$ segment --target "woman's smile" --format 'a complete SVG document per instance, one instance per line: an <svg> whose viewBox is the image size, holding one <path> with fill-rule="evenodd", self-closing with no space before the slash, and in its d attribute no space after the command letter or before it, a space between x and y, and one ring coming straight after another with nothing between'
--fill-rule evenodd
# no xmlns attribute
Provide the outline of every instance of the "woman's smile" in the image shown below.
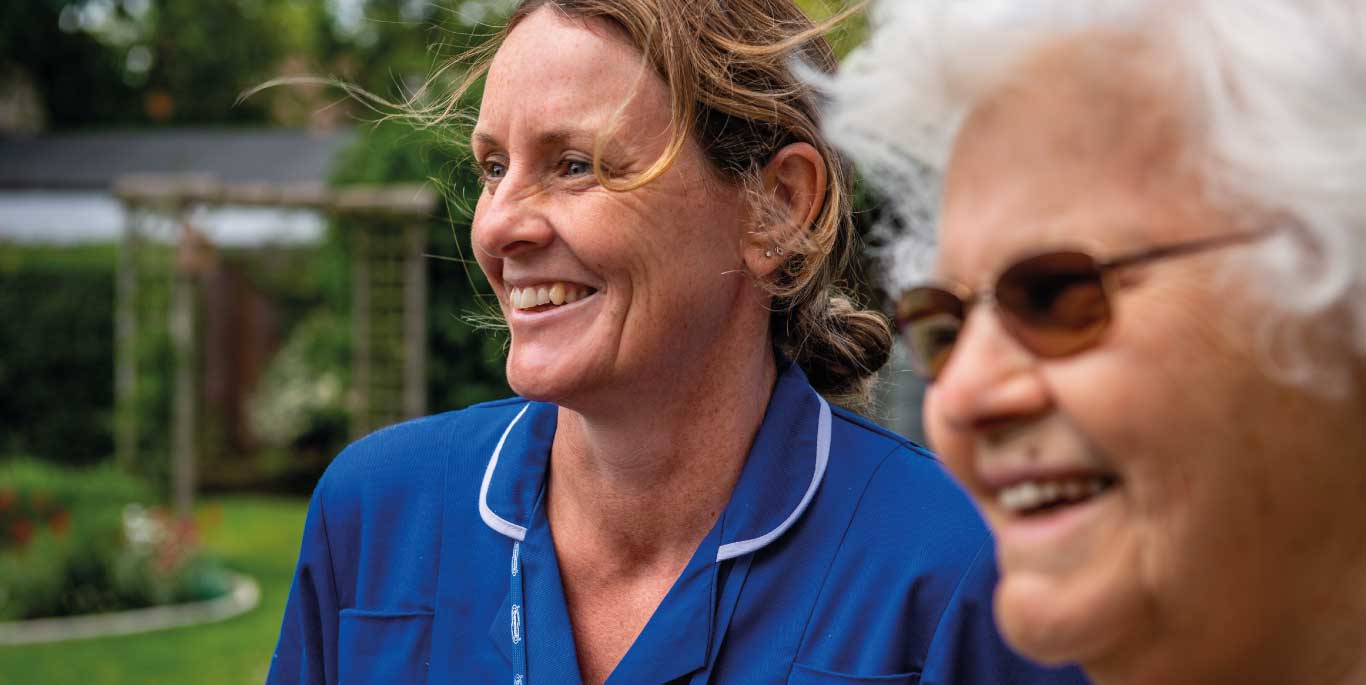
<svg viewBox="0 0 1366 685"><path fill-rule="evenodd" d="M507 320L514 331L522 331L533 326L542 326L586 315L599 308L594 306L602 299L600 290L586 285L557 281L521 287L510 287L507 292L508 302Z"/></svg>
<svg viewBox="0 0 1366 685"><path fill-rule="evenodd" d="M521 287L513 286L508 293L508 302L514 310L533 312L547 311L567 304L571 304L596 294L597 290L588 286L570 282L557 281Z"/></svg>

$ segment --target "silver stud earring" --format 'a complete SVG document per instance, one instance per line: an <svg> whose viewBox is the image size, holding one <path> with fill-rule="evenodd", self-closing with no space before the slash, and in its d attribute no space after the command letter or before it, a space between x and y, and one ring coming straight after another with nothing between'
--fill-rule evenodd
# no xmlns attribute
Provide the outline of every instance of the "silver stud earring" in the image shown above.
<svg viewBox="0 0 1366 685"><path fill-rule="evenodd" d="M779 246L775 248L777 256L783 256L785 255L785 251L783 247Z"/></svg>
<svg viewBox="0 0 1366 685"><path fill-rule="evenodd" d="M764 254L765 258L771 258L773 255L773 251L771 250L765 250Z"/></svg>

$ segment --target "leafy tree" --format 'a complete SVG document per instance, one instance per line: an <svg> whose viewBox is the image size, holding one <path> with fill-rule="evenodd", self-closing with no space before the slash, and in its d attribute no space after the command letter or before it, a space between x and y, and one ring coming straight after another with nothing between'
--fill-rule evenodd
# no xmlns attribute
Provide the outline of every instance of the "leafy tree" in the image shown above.
<svg viewBox="0 0 1366 685"><path fill-rule="evenodd" d="M138 118L139 102L138 92L124 81L124 56L103 43L94 35L78 30L64 30L63 26L74 29L77 9L82 3L77 0L23 0L0 4L0 65L27 71L48 111L48 119L58 127L84 126L99 123L125 123Z"/></svg>

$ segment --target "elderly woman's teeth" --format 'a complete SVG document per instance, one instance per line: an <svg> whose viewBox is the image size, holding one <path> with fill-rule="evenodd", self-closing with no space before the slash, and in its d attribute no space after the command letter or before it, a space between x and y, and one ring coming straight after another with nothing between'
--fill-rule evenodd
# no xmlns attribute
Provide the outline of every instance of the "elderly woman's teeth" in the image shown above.
<svg viewBox="0 0 1366 685"><path fill-rule="evenodd" d="M1001 489L997 495L997 501L1004 508L1015 513L1024 513L1049 507L1062 503L1068 503L1087 499L1101 492L1113 484L1113 479L1102 476L1049 481L1026 481Z"/></svg>
<svg viewBox="0 0 1366 685"><path fill-rule="evenodd" d="M509 302L514 309L530 309L546 305L561 305L575 302L591 294L592 290L583 286L561 282L550 283L522 288L512 288L509 292Z"/></svg>

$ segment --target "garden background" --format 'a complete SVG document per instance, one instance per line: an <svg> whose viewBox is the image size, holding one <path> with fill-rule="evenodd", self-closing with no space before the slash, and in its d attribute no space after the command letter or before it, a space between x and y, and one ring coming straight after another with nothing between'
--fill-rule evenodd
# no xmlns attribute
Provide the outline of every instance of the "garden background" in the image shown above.
<svg viewBox="0 0 1366 685"><path fill-rule="evenodd" d="M442 64L493 32L510 5L506 0L16 0L0 5L0 389L0 623L39 616L61 616L212 599L243 574L259 584L260 605L223 622L126 636L0 648L0 683L253 683L264 679L291 576L308 495L327 462L356 432L356 267L366 229L344 215L263 210L176 215L198 227L209 266L198 272L193 293L195 346L178 349L173 312L185 238L149 239L142 249L136 306L135 401L121 408L116 401L120 262L132 206L118 202L114 187L126 172L211 174L267 183L282 178L330 186L418 183L440 192L433 211L417 225L424 237L420 404L429 412L448 410L509 394L502 373L502 335L474 324L489 305L486 285L468 256L468 210L477 191L476 173L456 142L463 132L388 122L333 87L311 82L272 88L241 98L252 87L280 77L324 76L397 100ZM174 504L177 396L194 399L193 513L178 517ZM893 381L882 420L904 431L917 432L914 389ZM854 45L862 31L857 20L833 36L841 52ZM121 424L138 426L130 451L115 459ZM837 2L801 1L815 17L829 16ZM190 386L177 386L180 367L192 371Z"/></svg>

